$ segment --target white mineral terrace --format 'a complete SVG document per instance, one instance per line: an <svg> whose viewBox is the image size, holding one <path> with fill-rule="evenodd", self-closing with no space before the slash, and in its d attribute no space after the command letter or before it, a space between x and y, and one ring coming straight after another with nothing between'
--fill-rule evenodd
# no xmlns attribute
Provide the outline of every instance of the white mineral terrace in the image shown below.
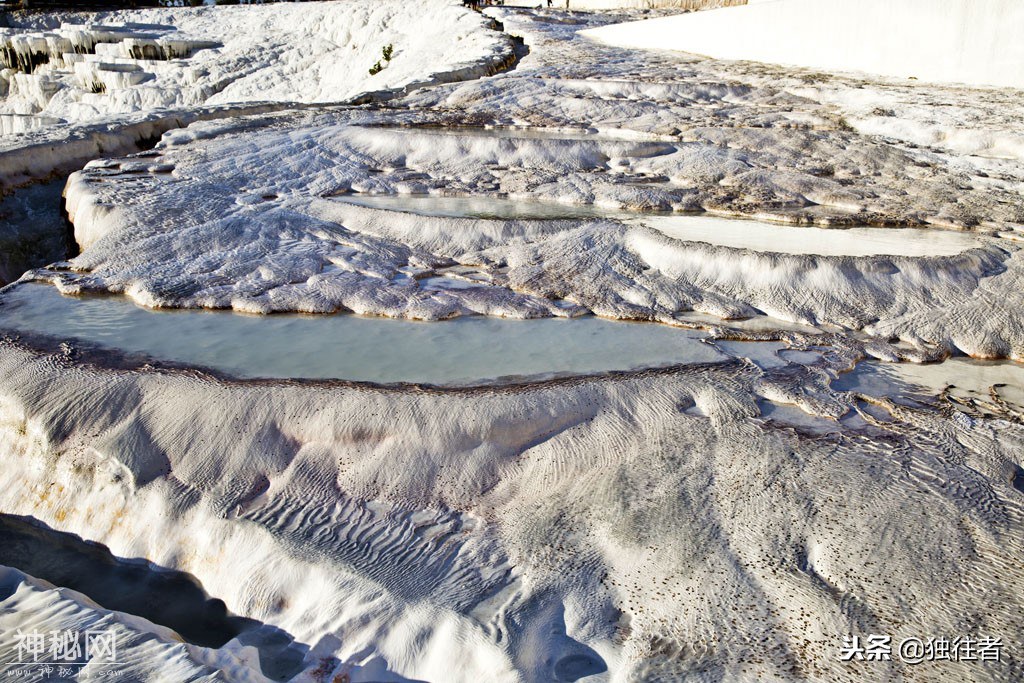
<svg viewBox="0 0 1024 683"><path fill-rule="evenodd" d="M652 215L587 205L579 205L500 198L458 197L431 195L348 195L336 199L360 206L412 213L426 216L534 220L563 220L609 218L650 227L667 236L683 242L696 242L758 252L837 256L952 256L991 242L972 234L948 230L868 227L826 229L807 226L790 226L761 221L739 220L703 215L672 216ZM646 259L652 262L659 258L654 253ZM655 244L652 249L659 251L663 245Z"/></svg>
<svg viewBox="0 0 1024 683"><path fill-rule="evenodd" d="M593 29L587 35L616 45L652 49L672 49L724 59L744 59L838 71L860 71L897 77L979 85L1024 87L1024 74L1019 66L1024 58L1024 9L1017 0L858 0L751 0L739 6L713 12L677 16Z"/></svg>
<svg viewBox="0 0 1024 683"><path fill-rule="evenodd" d="M87 13L9 13L0 40L0 270L0 312L0 668L16 660L18 632L105 629L118 637L120 681L363 683L943 682L1006 683L1024 680L1024 141L1024 98L1013 86L1020 72L1017 9L1009 0L773 1L670 17L631 9L602 13L491 7L479 13L447 0L351 0ZM841 661L844 636L1000 640L999 660ZM98 680L112 668L82 655L77 680ZM719 0L652 0L703 7ZM989 78L1002 59L1014 70Z"/></svg>
<svg viewBox="0 0 1024 683"><path fill-rule="evenodd" d="M432 0L423 9L431 15L428 23L402 9L400 3L357 0L342 12L325 3L250 7L177 9L103 13L88 23L63 22L57 15L43 28L0 29L0 58L6 68L0 74L0 115L33 115L35 119L6 123L0 134L15 134L31 126L94 121L133 112L246 102L343 102L368 93L398 92L408 87L480 76L499 68L513 55L509 39L501 33L483 30L487 20L447 2ZM386 69L373 76L369 72L387 44L398 45Z"/></svg>

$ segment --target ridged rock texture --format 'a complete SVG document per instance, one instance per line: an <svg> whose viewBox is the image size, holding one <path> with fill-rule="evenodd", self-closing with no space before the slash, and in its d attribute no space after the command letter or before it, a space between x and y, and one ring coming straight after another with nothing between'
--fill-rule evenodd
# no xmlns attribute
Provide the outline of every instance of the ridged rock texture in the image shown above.
<svg viewBox="0 0 1024 683"><path fill-rule="evenodd" d="M1023 164L1020 92L882 81L600 45L576 31L639 16L491 9L505 31L453 6L442 15L467 30L471 76L522 35L529 50L513 69L489 77L394 92L364 101L362 80L332 105L277 101L272 112L187 108L187 118L165 126L145 110L74 128L78 140L96 141L100 125L162 136L153 149L126 156L136 137L69 177L65 200L81 255L25 275L70 295L115 294L152 308L222 308L249 313L355 313L430 321L473 314L523 318L589 315L707 329L726 362L465 388L294 380L243 380L98 349L74 340L5 337L0 343L0 509L106 545L114 555L188 573L233 613L260 622L305 654L293 680L432 681L1017 681L1024 678L1024 468L1024 383L1013 360L1024 356ZM10 570L0 574L0 625L122 623L139 680L165 680L139 663L165 663L184 679L261 680L267 662L240 640L213 649L173 642L174 634ZM839 648L849 634L903 637L1002 637L1001 662L841 662ZM812 225L838 235L829 251L781 240L772 248L685 238L687 216L697 213L744 219L751 232ZM545 207L543 220L487 214L441 215L355 204L353 198L414 194L473 197ZM191 37L224 44L211 70L264 8L187 10ZM0 161L20 182L81 158L84 148L28 154L50 140L44 130L25 134ZM269 58L267 69L239 99L292 99L286 66ZM863 227L937 235L905 250L887 231L872 254L842 234ZM415 3L383 3L395 23L374 23L370 48L420 15ZM364 3L302 4L295 10L345 26ZM405 52L411 85L433 68L428 58ZM1004 360L912 365L959 352ZM475 287L427 288L430 278L470 279Z"/></svg>

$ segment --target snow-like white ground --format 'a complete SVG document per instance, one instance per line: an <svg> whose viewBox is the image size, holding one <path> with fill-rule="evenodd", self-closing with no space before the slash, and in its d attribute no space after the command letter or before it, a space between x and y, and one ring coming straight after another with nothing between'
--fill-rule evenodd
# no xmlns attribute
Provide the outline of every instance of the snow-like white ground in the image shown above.
<svg viewBox="0 0 1024 683"><path fill-rule="evenodd" d="M722 59L751 60L834 71L854 71L939 82L1024 88L1024 6L1016 0L839 0L759 0L743 6L597 28L586 32L592 38L623 47L680 50Z"/></svg>
<svg viewBox="0 0 1024 683"><path fill-rule="evenodd" d="M407 679L435 681L567 680L558 670L610 671L609 680L674 680L698 674L721 680L798 680L808 671L817 679L861 682L865 677L1012 681L1021 626L1021 493L1012 486L1023 436L1014 407L981 413L948 401L931 406L831 391L828 378L852 360L839 345L814 367L783 361L763 370L750 364L538 385L513 391L425 392L352 387L217 382L188 372L108 371L6 345L2 353L4 479L2 507L105 543L119 556L141 557L193 573L235 612L268 622L336 657L330 671L378 658ZM966 631L1005 638L1004 664L942 663L902 672L892 663L843 664L836 659L843 632L881 632L900 637Z"/></svg>
<svg viewBox="0 0 1024 683"><path fill-rule="evenodd" d="M404 99L406 109L316 110L202 123L165 135L158 148L141 157L94 162L68 182L68 206L83 253L64 268L35 274L68 292L111 290L148 306L231 308L250 312L342 310L414 319L436 319L475 313L516 317L563 316L587 311L615 318L677 322L692 311L730 319L767 314L784 321L837 327L914 345L925 358L960 351L983 357L1024 357L1024 334L1017 315L1024 265L1018 228L1024 223L1020 159L990 159L992 145L1014 153L1014 91L984 91L814 78L757 65L736 65L605 47L574 35L584 20L570 15L548 23L541 14L505 18L532 37L537 50L514 71L492 78L420 91ZM353 205L334 198L351 193L438 193L608 207L608 219L529 221L453 217L433 219ZM782 230L751 221L752 238L722 233L713 240L685 218L621 220L623 209L699 210L823 227L893 226L836 233L827 247L807 248L823 231L809 230L801 249L798 228ZM454 267L469 268L491 287L460 291L426 291L401 275L409 268L425 278ZM426 124L504 126L501 136L415 129ZM517 134L508 127L595 131L596 135ZM933 239L899 241L900 227L936 231ZM865 90L890 108L864 114ZM926 145L923 130L939 130Z"/></svg>
<svg viewBox="0 0 1024 683"><path fill-rule="evenodd" d="M67 198L82 255L29 276L69 292L112 292L153 307L228 307L252 312L344 310L426 320L477 313L510 317L600 315L703 327L735 362L462 390L222 379L65 343L46 350L15 339L0 340L0 508L109 545L113 553L191 572L235 613L277 626L311 649L299 680L428 681L1017 681L1023 676L1024 405L1017 370L953 370L964 390L940 389L948 363L874 379L872 362L936 359L956 350L992 357L1022 357L1024 181L1019 92L887 82L605 46L576 31L629 17L489 10L532 50L513 72L415 91L382 106L316 107L191 123L143 154L94 162L70 179ZM782 253L763 239L716 245L667 228L700 211L834 231L871 229L948 231L910 254ZM422 192L606 207L610 216L428 216L345 203L338 196ZM1002 662L840 662L843 635L1003 638ZM679 210L661 226L619 215L629 209ZM427 282L456 275L485 286L437 290Z"/></svg>
<svg viewBox="0 0 1024 683"><path fill-rule="evenodd" d="M513 57L510 39L499 32L485 30L487 19L444 0L426 0L412 4L398 0L348 0L341 2L163 9L100 13L87 22L0 30L0 45L15 61L31 66L33 58L46 60L38 67L0 70L0 133L13 134L62 122L85 122L131 112L257 102L341 103L363 96L399 91L429 84L482 76L501 67ZM384 46L393 46L391 61L381 59ZM374 76L368 72L378 61L385 67Z"/></svg>
<svg viewBox="0 0 1024 683"><path fill-rule="evenodd" d="M489 28L490 20L444 0L428 0L414 5L396 0L348 0L340 2L162 9L53 15L35 14L9 20L16 27L0 29L0 46L10 66L0 71L0 190L78 169L92 157L131 153L168 130L194 121L284 108L299 103L342 103L360 100L381 100L420 86L482 76L508 66L514 59L514 46L507 35ZM385 46L394 48L390 63L381 58ZM374 76L368 72L379 60L384 68Z"/></svg>

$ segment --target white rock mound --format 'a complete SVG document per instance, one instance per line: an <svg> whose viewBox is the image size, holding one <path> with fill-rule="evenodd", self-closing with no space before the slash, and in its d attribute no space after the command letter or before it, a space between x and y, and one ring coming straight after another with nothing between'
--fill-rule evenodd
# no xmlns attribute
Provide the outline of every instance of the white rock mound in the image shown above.
<svg viewBox="0 0 1024 683"><path fill-rule="evenodd" d="M895 640L924 633L1003 635L1007 653L1016 650L1022 630L1021 495L1014 483L1024 430L1010 411L995 419L947 402L938 410L831 390L828 379L855 356L837 346L827 367L789 364L764 372L748 362L521 386L517 390L424 391L336 384L220 382L191 372L91 367L3 342L0 355L0 509L100 542L120 557L145 557L157 565L191 573L232 612L280 628L311 648L305 676L296 680L426 681L452 683L596 680L633 681L727 680L750 681L831 680L900 680L899 662L839 662L840 633L890 633ZM1015 659L1001 663L941 662L949 681L1014 681ZM778 422L781 405L820 434ZM28 619L31 602L13 604Z"/></svg>
<svg viewBox="0 0 1024 683"><path fill-rule="evenodd" d="M867 0L756 0L745 6L603 27L584 31L592 38L623 47L679 50L720 59L749 60L838 71L860 71L901 78L1019 88L1024 86L1024 5L1016 0Z"/></svg>
<svg viewBox="0 0 1024 683"><path fill-rule="evenodd" d="M436 0L413 4L389 0L378 2L357 0L343 3L313 3L114 12L97 16L95 24L66 24L50 30L7 29L0 33L0 83L2 131L15 133L52 123L89 121L130 112L266 101L306 103L342 102L362 96L491 74L514 57L511 40L498 31L487 30L490 20L455 4ZM390 61L382 53L391 45ZM369 73L379 61L380 72Z"/></svg>
<svg viewBox="0 0 1024 683"><path fill-rule="evenodd" d="M675 322L691 310L731 320L766 313L777 319L812 325L824 324L926 346L939 355L958 350L980 357L1022 357L1024 346L1016 316L990 316L993 305L1013 307L1024 267L1018 242L985 234L941 233L913 256L891 251L856 257L837 250L793 254L764 251L765 235L721 245L693 235L686 218L625 221L614 219L523 221L433 217L360 207L338 200L352 192L390 194L466 191L493 198L494 189L518 187L521 200L568 199L575 193L651 205L659 197L683 197L669 186L631 185L611 176L607 159L684 176L688 151L684 143L449 137L379 127L375 114L340 112L300 120L289 114L290 130L276 129L280 115L236 123L197 124L170 134L146 156L95 162L72 176L66 189L67 206L82 253L64 267L28 276L56 284L64 293L113 292L150 307L225 308L254 313L343 311L412 319L436 320L474 313L517 318L564 316L588 312L611 318ZM457 266L469 267L491 286L440 292L427 291L400 275L410 266L426 278ZM528 194L520 183L522 175L549 181ZM751 222L741 227L766 233L773 227ZM840 236L830 246L852 241Z"/></svg>

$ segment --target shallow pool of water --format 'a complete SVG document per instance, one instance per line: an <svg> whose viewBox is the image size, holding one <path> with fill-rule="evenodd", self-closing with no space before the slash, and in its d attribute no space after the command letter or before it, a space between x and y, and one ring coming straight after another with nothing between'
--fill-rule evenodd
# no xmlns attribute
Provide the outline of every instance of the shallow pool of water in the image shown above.
<svg viewBox="0 0 1024 683"><path fill-rule="evenodd" d="M984 240L973 234L957 231L932 229L857 227L851 228L824 228L788 225L763 221L702 215L681 215L666 211L623 210L592 205L570 204L542 200L481 197L418 195L370 195L354 194L335 197L337 201L378 209L411 213L426 216L510 220L563 220L614 219L647 226L673 239L771 253L835 256L950 256L985 244Z"/></svg>
<svg viewBox="0 0 1024 683"><path fill-rule="evenodd" d="M764 252L811 255L846 256L896 255L903 256L949 256L983 245L982 239L968 233L936 229L889 228L862 227L850 228L822 228L786 225L752 220L743 220L701 215L632 217L633 221L644 224L674 239Z"/></svg>
<svg viewBox="0 0 1024 683"><path fill-rule="evenodd" d="M897 398L911 394L936 395L947 389L956 395L969 395L987 400L993 392L1003 401L1024 410L1024 365L1011 361L982 361L965 358L953 358L940 363L892 363L870 360L859 363L854 370L842 375L832 383L832 388L842 391L855 391L872 396Z"/></svg>
<svg viewBox="0 0 1024 683"><path fill-rule="evenodd" d="M64 297L49 285L21 283L0 294L0 331L40 334L60 339L78 339L91 344L163 360L210 368L239 377L333 379L387 383L471 384L515 377L539 377L580 374L729 360L727 356L704 342L704 333L648 323L615 322L596 318L519 320L474 317L438 322L416 322L342 314L317 316L285 315L253 316L221 311L155 311L142 308L119 296Z"/></svg>

